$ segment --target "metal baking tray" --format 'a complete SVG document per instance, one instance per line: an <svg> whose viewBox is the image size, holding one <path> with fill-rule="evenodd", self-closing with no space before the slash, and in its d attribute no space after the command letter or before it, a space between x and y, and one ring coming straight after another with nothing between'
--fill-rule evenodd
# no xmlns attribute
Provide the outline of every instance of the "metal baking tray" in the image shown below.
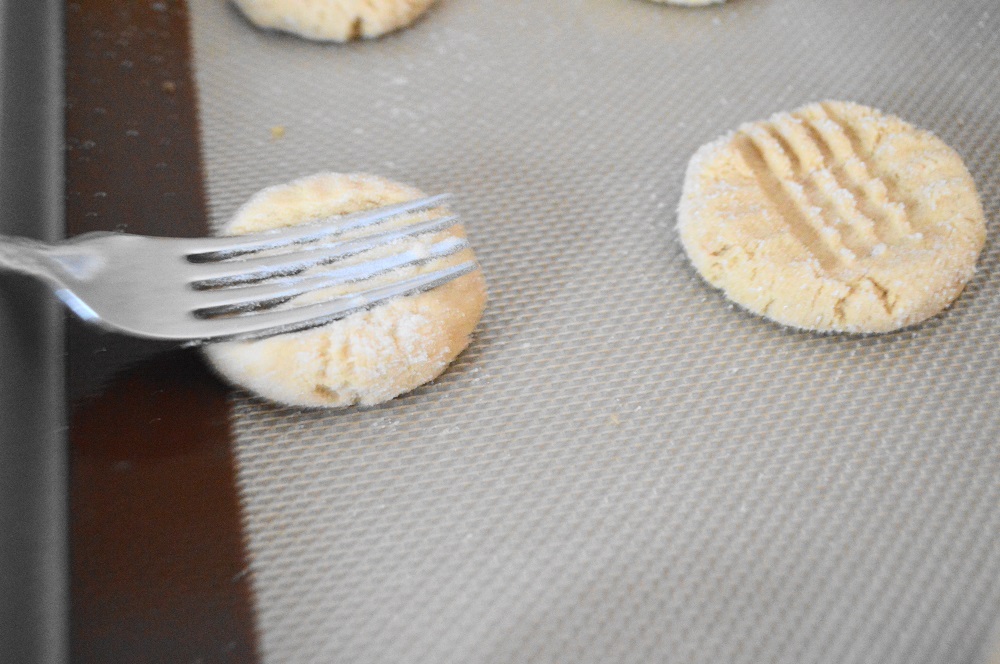
<svg viewBox="0 0 1000 664"><path fill-rule="evenodd" d="M68 618L68 565L66 503L66 463L62 353L62 313L45 287L27 280L0 273L0 529L0 662L60 662L67 652ZM62 237L62 63L61 12L58 2L13 3L0 0L0 232L51 240Z"/></svg>

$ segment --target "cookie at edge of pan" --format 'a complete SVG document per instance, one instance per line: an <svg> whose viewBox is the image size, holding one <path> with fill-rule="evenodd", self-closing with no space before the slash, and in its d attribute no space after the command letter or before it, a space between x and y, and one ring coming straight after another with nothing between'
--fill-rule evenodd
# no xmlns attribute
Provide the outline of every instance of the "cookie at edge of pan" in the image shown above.
<svg viewBox="0 0 1000 664"><path fill-rule="evenodd" d="M231 0L247 18L259 27L291 33L307 39L322 41L345 42L360 38L374 38L409 25L432 4L435 0Z"/></svg>
<svg viewBox="0 0 1000 664"><path fill-rule="evenodd" d="M685 251L701 276L743 307L785 325L810 330L853 333L886 332L912 325L939 313L955 300L974 274L976 261L985 243L985 216L972 178L958 154L930 132L919 129L895 117L855 103L831 101L813 104L757 122L749 123L698 150L689 162L678 211L678 231Z"/></svg>
<svg viewBox="0 0 1000 664"><path fill-rule="evenodd" d="M225 342L204 346L204 354L225 379L275 402L301 407L335 407L379 404L411 390L439 376L467 345L484 309L486 298L485 283L480 269L443 285L419 294L397 298L318 328L259 340ZM419 190L374 176L322 173L263 190L250 199L223 230L223 234L240 234L302 223L334 215L344 214L424 197ZM443 231L426 234L358 255L354 263L411 248L424 253L434 244L451 236L464 238L464 229L459 224ZM454 265L474 257L471 248L459 253L362 282L364 288ZM410 223L448 214L443 207L409 216ZM341 291L311 294L312 300L358 290L358 284L341 287ZM404 218L384 223L386 228L409 222ZM303 296L298 303L308 303L310 296Z"/></svg>

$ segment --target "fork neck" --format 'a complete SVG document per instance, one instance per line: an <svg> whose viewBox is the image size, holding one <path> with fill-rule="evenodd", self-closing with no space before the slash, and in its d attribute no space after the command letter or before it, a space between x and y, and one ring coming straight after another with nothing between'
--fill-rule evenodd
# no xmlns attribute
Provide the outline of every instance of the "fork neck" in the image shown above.
<svg viewBox="0 0 1000 664"><path fill-rule="evenodd" d="M53 250L51 245L29 238L0 236L0 271L10 271L36 277L49 283L58 282L52 267L52 261L48 254Z"/></svg>

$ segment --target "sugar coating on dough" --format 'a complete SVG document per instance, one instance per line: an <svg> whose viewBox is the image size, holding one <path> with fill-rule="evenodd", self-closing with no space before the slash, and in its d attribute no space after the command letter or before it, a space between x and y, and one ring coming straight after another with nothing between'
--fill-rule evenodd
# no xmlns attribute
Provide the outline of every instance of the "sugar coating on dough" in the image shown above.
<svg viewBox="0 0 1000 664"><path fill-rule="evenodd" d="M345 42L353 39L377 37L410 24L432 4L434 0L233 0L234 4L255 24L263 28L273 29L295 34L308 39L323 41Z"/></svg>
<svg viewBox="0 0 1000 664"><path fill-rule="evenodd" d="M958 154L935 136L888 114L858 104L832 101L814 104L743 126L698 150L688 166L678 212L678 228L683 247L700 274L737 304L785 325L811 330L847 332L887 332L923 321L948 307L975 273L975 263L985 243L985 217L973 180Z"/></svg>
<svg viewBox="0 0 1000 664"><path fill-rule="evenodd" d="M651 0L654 2L687 6L702 6L712 4L722 4L727 0Z"/></svg>
<svg viewBox="0 0 1000 664"><path fill-rule="evenodd" d="M227 342L208 345L203 350L215 369L228 380L273 401L303 407L340 407L358 404L372 405L391 399L437 377L468 344L484 308L486 299L485 282L479 270L428 291L395 299L318 328L260 340ZM419 190L373 176L324 173L263 190L246 203L223 230L223 234L238 234L270 229L424 197ZM450 236L464 237L464 229L459 225L444 231L421 235L354 257L353 263L410 249L427 252L431 245ZM459 253L363 282L360 286L368 287L454 265L474 257L471 248ZM312 295L313 300L358 290L359 283ZM443 207L409 216L411 220L431 219L448 213ZM405 223L404 219L379 226L384 229Z"/></svg>

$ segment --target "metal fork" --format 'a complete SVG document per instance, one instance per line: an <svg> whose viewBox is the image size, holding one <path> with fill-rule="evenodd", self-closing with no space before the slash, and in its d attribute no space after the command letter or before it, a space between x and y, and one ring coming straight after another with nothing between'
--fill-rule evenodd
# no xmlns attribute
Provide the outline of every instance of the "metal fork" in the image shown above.
<svg viewBox="0 0 1000 664"><path fill-rule="evenodd" d="M377 228L392 218L433 208L449 197L440 195L283 229L243 236L179 239L102 232L88 233L58 244L47 244L31 239L0 236L0 268L41 278L82 319L118 331L147 338L192 342L259 338L321 325L394 298L432 289L477 269L476 261L470 260L415 276L403 277L323 301L295 306L274 308L306 293L367 279L457 253L468 247L466 239L450 236L431 245L429 251L410 249L340 267L335 264L349 257L422 234L443 231L455 225L459 217L452 215L421 221L407 220L404 226ZM332 265L320 274L302 274L317 265ZM337 239L350 231L351 237Z"/></svg>

